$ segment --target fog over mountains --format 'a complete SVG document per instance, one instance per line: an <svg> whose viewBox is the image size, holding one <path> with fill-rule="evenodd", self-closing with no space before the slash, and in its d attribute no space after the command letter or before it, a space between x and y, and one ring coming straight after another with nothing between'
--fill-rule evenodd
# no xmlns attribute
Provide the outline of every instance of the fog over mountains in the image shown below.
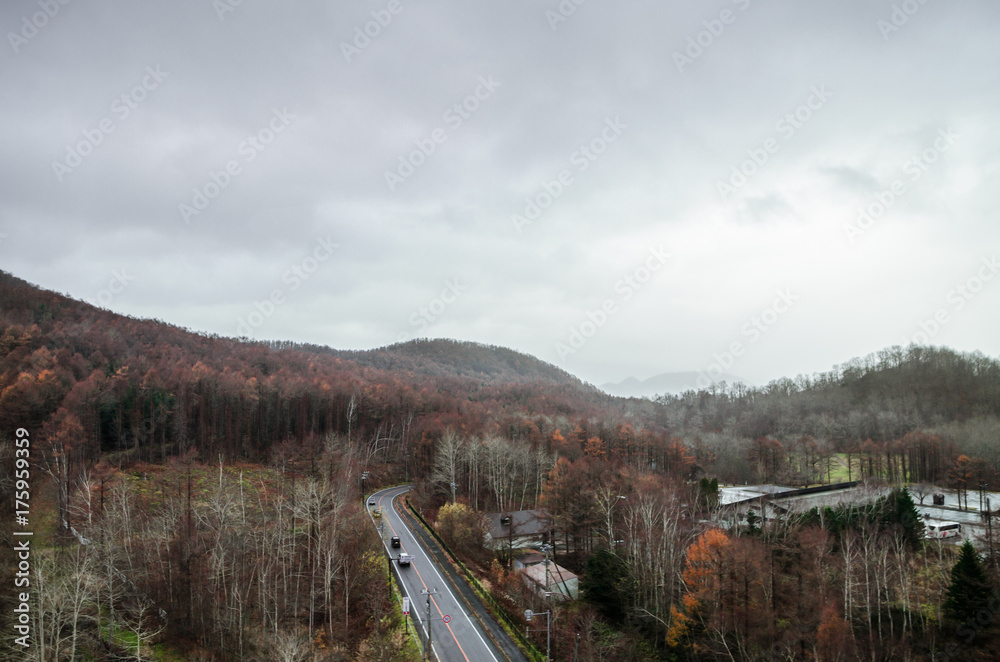
<svg viewBox="0 0 1000 662"><path fill-rule="evenodd" d="M712 383L718 384L724 382L730 385L741 382L746 384L746 380L734 375L725 373L709 376L706 372L687 371L683 372L669 372L658 374L643 380L631 376L619 382L612 382L603 384L598 387L609 394L621 397L642 397L653 398L658 395L667 394L679 394L689 390L697 390L705 388Z"/></svg>

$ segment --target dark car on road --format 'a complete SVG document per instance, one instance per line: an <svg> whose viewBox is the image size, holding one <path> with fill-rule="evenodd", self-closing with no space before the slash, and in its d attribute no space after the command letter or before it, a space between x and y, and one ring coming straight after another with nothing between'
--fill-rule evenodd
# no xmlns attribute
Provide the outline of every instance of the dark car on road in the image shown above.
<svg viewBox="0 0 1000 662"><path fill-rule="evenodd" d="M391 547L394 548L398 548L401 546L400 539L398 536L392 536L390 540Z"/></svg>

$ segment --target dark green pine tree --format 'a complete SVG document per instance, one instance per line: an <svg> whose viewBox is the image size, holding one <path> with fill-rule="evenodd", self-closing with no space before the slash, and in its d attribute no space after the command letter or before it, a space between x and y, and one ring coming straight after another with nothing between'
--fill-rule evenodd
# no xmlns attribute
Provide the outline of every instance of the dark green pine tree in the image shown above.
<svg viewBox="0 0 1000 662"><path fill-rule="evenodd" d="M909 491L905 487L901 489L894 489L888 498L886 518L890 527L899 527L903 534L903 538L912 549L918 548L923 538L924 526Z"/></svg>
<svg viewBox="0 0 1000 662"><path fill-rule="evenodd" d="M611 551L600 549L588 560L585 573L580 583L584 599L596 607L600 613L613 622L618 623L623 622L632 589L628 569L623 560Z"/></svg>
<svg viewBox="0 0 1000 662"><path fill-rule="evenodd" d="M718 479L714 477L711 481L706 477L702 477L699 482L698 497L700 505L704 508L709 510L716 508L719 502L719 492Z"/></svg>
<svg viewBox="0 0 1000 662"><path fill-rule="evenodd" d="M980 611L986 609L990 598L991 588L986 576L979 556L971 542L967 539L961 547L959 559L951 570L951 583L947 591L943 608L946 616L956 622L963 623L976 618Z"/></svg>

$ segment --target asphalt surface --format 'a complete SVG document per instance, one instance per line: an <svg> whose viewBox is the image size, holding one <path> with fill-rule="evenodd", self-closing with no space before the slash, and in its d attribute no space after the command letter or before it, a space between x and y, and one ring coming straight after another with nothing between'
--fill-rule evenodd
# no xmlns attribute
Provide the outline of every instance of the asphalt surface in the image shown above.
<svg viewBox="0 0 1000 662"><path fill-rule="evenodd" d="M366 506L380 532L386 549L404 589L404 595L410 598L411 615L416 617L425 643L428 620L428 590L437 592L430 595L430 620L434 656L442 662L502 662L509 659L524 660L523 656L477 600L470 602L468 595L455 594L463 588L471 594L471 589L453 576L451 581L445 580L444 573L454 575L454 571L439 559L435 561L434 552L440 558L441 551L424 547L432 543L409 513L404 520L405 505L401 497L409 487L396 487L373 493L366 502L374 498L376 506ZM479 610L478 618L484 621L490 629L493 638L505 644L506 655L500 652L477 619L470 614L466 605ZM401 567L396 560L401 552L414 556L410 567ZM399 536L401 548L391 548L390 536ZM382 516L374 515L377 509Z"/></svg>

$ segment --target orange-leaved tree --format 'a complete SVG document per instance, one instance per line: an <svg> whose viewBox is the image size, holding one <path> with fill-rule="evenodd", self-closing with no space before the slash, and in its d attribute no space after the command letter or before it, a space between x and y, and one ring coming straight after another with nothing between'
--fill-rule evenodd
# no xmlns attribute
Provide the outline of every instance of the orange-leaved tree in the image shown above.
<svg viewBox="0 0 1000 662"><path fill-rule="evenodd" d="M719 605L722 601L722 589L728 552L732 542L728 535L720 529L709 529L700 535L687 549L685 567L682 578L686 591L682 599L683 611L675 606L671 606L671 623L667 636L668 645L677 647L692 634L696 624L706 622L712 611L712 604Z"/></svg>
<svg viewBox="0 0 1000 662"><path fill-rule="evenodd" d="M76 415L61 406L57 411L43 426L42 431L46 443L42 446L44 470L56 481L58 497L59 523L68 522L68 502L72 455L83 439L83 429Z"/></svg>

